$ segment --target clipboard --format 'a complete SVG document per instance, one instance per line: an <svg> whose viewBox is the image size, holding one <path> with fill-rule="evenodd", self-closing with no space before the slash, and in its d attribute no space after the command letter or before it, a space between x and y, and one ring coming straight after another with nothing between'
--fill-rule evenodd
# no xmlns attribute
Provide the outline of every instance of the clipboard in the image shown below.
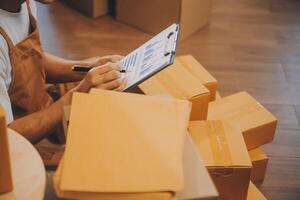
<svg viewBox="0 0 300 200"><path fill-rule="evenodd" d="M123 78L127 77L128 84L124 90L125 92L130 90L154 75L160 71L173 64L176 52L179 34L179 24L174 23L138 48L133 51L120 61L124 69L128 73L122 74Z"/></svg>

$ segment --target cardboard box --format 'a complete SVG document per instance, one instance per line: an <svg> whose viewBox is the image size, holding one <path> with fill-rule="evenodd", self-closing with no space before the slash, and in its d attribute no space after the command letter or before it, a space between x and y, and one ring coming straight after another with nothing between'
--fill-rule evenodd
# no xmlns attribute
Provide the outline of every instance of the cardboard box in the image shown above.
<svg viewBox="0 0 300 200"><path fill-rule="evenodd" d="M168 67L138 86L146 95L170 95L174 97L179 99L188 100L192 103L191 120L203 120L207 119L208 104L210 100L210 95L209 91L200 81L184 68L178 64L174 63L173 65Z"/></svg>
<svg viewBox="0 0 300 200"><path fill-rule="evenodd" d="M265 175L268 162L268 158L267 156L261 148L257 148L250 151L249 150L249 155L252 162L253 167L251 173L251 181L255 183L259 182L263 182Z"/></svg>
<svg viewBox="0 0 300 200"><path fill-rule="evenodd" d="M107 200L111 199L116 200L116 199L129 200L137 200L141 199L145 200L162 199L170 199L187 200L191 199L206 200L218 200L218 194L216 189L204 165L190 136L188 134L186 141L183 154L183 169L184 177L185 181L183 190L174 194L170 192L152 193L132 193L114 194L110 193L105 195L100 193L74 192L69 192L61 191L59 188L61 178L63 159L53 177L54 187L56 192L58 196L66 198L88 199L91 200L95 199L99 200L100 198Z"/></svg>
<svg viewBox="0 0 300 200"><path fill-rule="evenodd" d="M189 131L198 150L219 192L220 199L224 199L245 200L247 197L248 185L249 185L251 169L252 165L242 136L240 132L225 121L215 120L217 121L191 121L189 127Z"/></svg>
<svg viewBox="0 0 300 200"><path fill-rule="evenodd" d="M248 195L247 200L267 200L265 196L260 192L254 184L250 181L248 192Z"/></svg>
<svg viewBox="0 0 300 200"><path fill-rule="evenodd" d="M216 96L216 92L218 83L216 79L191 55L186 55L184 56L177 56L175 59L175 63L182 66L195 76L198 80L200 80L203 85L210 91L210 99L211 101L215 100Z"/></svg>
<svg viewBox="0 0 300 200"><path fill-rule="evenodd" d="M156 34L161 31L166 27L176 22L180 24L180 39L186 38L206 25L209 21L211 13L212 4L212 0L163 0L165 1L157 0L117 0L116 5L116 10L117 20L137 28L151 34Z"/></svg>
<svg viewBox="0 0 300 200"><path fill-rule="evenodd" d="M84 14L90 17L95 18L102 16L107 14L109 10L109 4L108 0L64 0L67 4Z"/></svg>
<svg viewBox="0 0 300 200"><path fill-rule="evenodd" d="M209 103L208 118L210 120L226 120L233 126L239 129L243 134L246 145L248 150L250 150L272 141L276 130L277 120L272 113L271 113L258 102L251 96L246 92L241 92L237 93Z"/></svg>
<svg viewBox="0 0 300 200"><path fill-rule="evenodd" d="M8 141L7 130L5 116L5 112L1 105L0 106L0 164L0 194L9 192L13 190L13 187L11 169L10 158Z"/></svg>
<svg viewBox="0 0 300 200"><path fill-rule="evenodd" d="M73 96L65 155L60 184L60 191L96 192L107 193L124 193L177 191L182 190L184 182L183 169L182 163L184 142L190 110L188 101L124 93L101 90L92 90L90 94L74 93ZM86 137L81 137L83 133Z"/></svg>

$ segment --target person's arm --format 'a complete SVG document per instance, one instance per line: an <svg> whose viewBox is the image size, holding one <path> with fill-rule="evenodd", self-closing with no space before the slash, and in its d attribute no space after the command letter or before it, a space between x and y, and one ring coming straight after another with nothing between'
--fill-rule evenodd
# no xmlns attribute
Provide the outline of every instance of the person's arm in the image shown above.
<svg viewBox="0 0 300 200"><path fill-rule="evenodd" d="M72 95L71 91L64 96L60 99L47 108L18 119L9 124L8 127L14 130L22 135L26 138L32 143L34 144L38 142L49 135L57 126L62 121L63 111L63 107L70 104Z"/></svg>
<svg viewBox="0 0 300 200"><path fill-rule="evenodd" d="M112 55L101 57L94 57L83 60L68 60L57 57L48 53L44 53L45 64L46 80L47 83L57 83L74 82L81 81L83 78L85 74L83 73L73 72L71 68L75 65L91 66L94 67L106 64L106 63L110 62L114 63L119 61L122 57L123 56L116 55Z"/></svg>
<svg viewBox="0 0 300 200"><path fill-rule="evenodd" d="M122 67L118 64L108 63L102 66L96 67L89 71L79 85L72 90L67 93L67 94L47 108L24 117L16 120L9 124L9 128L13 129L21 134L31 142L35 143L48 136L51 132L58 124L62 122L63 110L64 105L70 105L72 97L73 92L88 92L92 88L96 88L121 91L125 88L126 84L126 80L120 79L121 76L119 71Z"/></svg>

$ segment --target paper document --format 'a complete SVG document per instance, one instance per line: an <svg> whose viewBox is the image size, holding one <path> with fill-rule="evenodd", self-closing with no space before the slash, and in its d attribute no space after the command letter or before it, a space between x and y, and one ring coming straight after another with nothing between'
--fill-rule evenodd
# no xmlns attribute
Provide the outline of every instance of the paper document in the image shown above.
<svg viewBox="0 0 300 200"><path fill-rule="evenodd" d="M172 64L175 56L176 51L176 47L178 36L179 26L178 24L174 24L169 27L135 50L121 60L122 68L128 72L123 75L124 79L126 76L128 80L127 88L126 86L125 91L137 85L145 80L149 78L156 73L168 66Z"/></svg>

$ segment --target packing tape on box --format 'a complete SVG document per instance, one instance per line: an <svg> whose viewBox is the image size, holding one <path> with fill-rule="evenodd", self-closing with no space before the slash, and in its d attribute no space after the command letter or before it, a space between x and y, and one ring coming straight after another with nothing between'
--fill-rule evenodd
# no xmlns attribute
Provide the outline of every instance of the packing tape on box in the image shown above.
<svg viewBox="0 0 300 200"><path fill-rule="evenodd" d="M232 110L228 110L228 111L223 113L223 115L225 115L228 120L228 118L233 119L240 118L241 115L253 113L265 108L258 102L257 101L255 105L255 103L250 103L246 104L241 107L237 107L236 109Z"/></svg>
<svg viewBox="0 0 300 200"><path fill-rule="evenodd" d="M179 57L175 58L179 61L180 65L183 65L185 68L186 69L191 73L192 73L194 72L190 69L189 64L187 64L185 60Z"/></svg>
<svg viewBox="0 0 300 200"><path fill-rule="evenodd" d="M164 78L161 78L158 76L155 77L169 92L177 98L181 98L182 96L187 97L189 96L182 87L178 84L177 83L170 75L168 75L167 71L162 71L160 72L163 77ZM175 67L174 65L170 67ZM166 70L168 70L167 68Z"/></svg>
<svg viewBox="0 0 300 200"><path fill-rule="evenodd" d="M211 130L211 134L208 134L208 135L210 142L211 149L213 154L216 165L227 166L233 165L232 164L232 160L230 152L229 145L227 141L223 126L223 122L221 121L215 121L213 122L209 122L210 130Z"/></svg>

